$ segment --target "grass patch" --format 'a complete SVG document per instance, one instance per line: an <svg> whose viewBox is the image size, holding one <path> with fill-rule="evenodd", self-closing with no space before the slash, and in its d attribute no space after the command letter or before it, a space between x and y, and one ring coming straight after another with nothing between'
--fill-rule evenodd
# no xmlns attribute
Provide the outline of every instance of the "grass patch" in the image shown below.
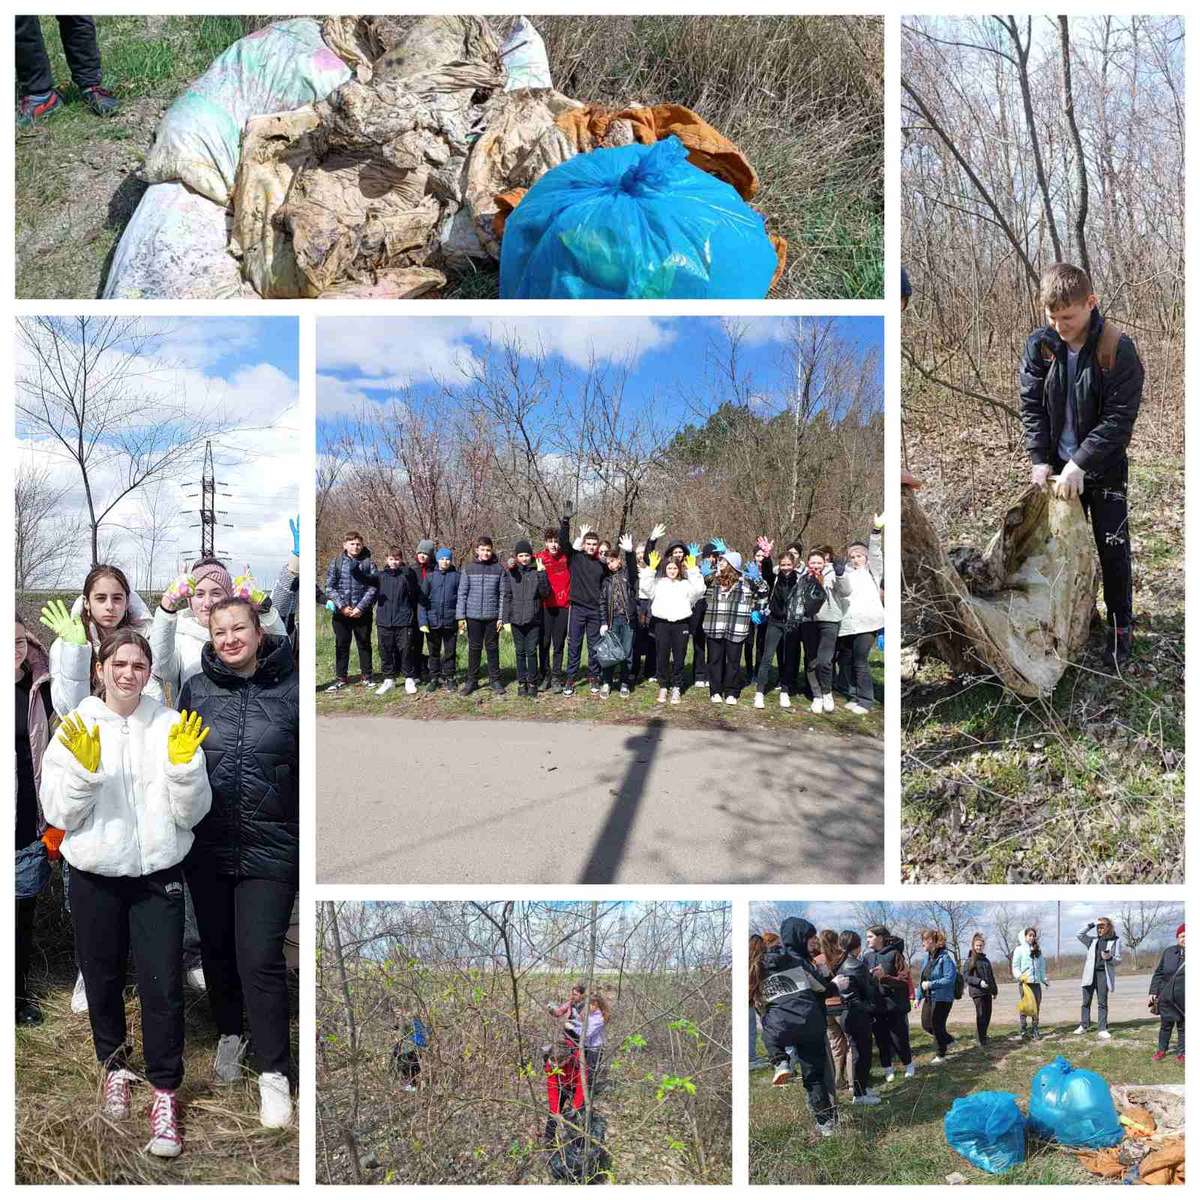
<svg viewBox="0 0 1200 1200"><path fill-rule="evenodd" d="M1156 1044L1157 1021L1113 1023L1111 1043L1085 1037L1050 1035L1038 1043L1014 1040L1015 1026L992 1026L990 1046L980 1049L961 1027L948 1062L940 1067L928 1066L933 1044L914 1020L912 1040L917 1076L885 1084L877 1067L874 1085L884 1101L877 1107L852 1108L844 1092L839 1097L839 1135L825 1140L817 1134L798 1078L786 1087L772 1087L770 1070L753 1071L750 1086L750 1183L760 1184L856 1185L871 1184L941 1184L955 1171L972 1183L1037 1184L1079 1184L1100 1182L1083 1169L1069 1150L1028 1139L1026 1162L1001 1176L991 1176L974 1167L947 1146L942 1121L956 1098L979 1090L1011 1091L1025 1110L1035 1072L1060 1053L1075 1065L1097 1071L1111 1084L1184 1083L1184 1069L1172 1056L1158 1064L1150 1060Z"/></svg>
<svg viewBox="0 0 1200 1200"><path fill-rule="evenodd" d="M768 692L764 710L753 708L753 688L744 689L737 707L712 704L707 689L688 687L679 706L658 706L656 685L641 683L625 698L615 692L607 698L590 694L583 669L572 698L543 692L534 701L516 694L515 651L510 635L500 634L501 678L507 689L504 695L495 696L485 684L470 697L441 690L431 695L422 687L415 696L406 694L402 684L382 698L357 683L358 676L351 674L352 685L339 693L327 694L321 689L334 680L334 644L331 619L323 609L319 612L316 643L317 714L322 715L349 714L390 715L413 719L485 719L586 720L617 724L643 724L652 717L664 718L678 727L724 729L753 728L805 728L832 734L883 737L882 705L861 718L845 711L840 696L833 714L814 715L801 694L787 710L779 708L777 692ZM873 650L871 664L877 698L883 695L883 655ZM459 684L466 673L466 635L458 638L457 671ZM352 645L350 663L352 670L359 664ZM372 663L378 672L377 645Z"/></svg>

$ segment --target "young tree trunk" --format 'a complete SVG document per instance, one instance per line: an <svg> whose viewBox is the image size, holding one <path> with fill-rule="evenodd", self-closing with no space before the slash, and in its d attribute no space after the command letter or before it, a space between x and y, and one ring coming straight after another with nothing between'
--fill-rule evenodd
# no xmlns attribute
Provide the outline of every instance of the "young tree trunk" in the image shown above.
<svg viewBox="0 0 1200 1200"><path fill-rule="evenodd" d="M1090 276L1091 272L1085 234L1089 203L1087 169L1082 141L1075 116L1071 69L1069 18L1064 15L1058 17L1062 66L1062 86L1064 111L1074 148L1078 199L1075 216L1074 227L1078 264Z"/></svg>
<svg viewBox="0 0 1200 1200"><path fill-rule="evenodd" d="M347 973L335 902L327 902L327 909L336 959L337 968L346 1014L351 1061L352 1101L349 1117L343 1124L342 1136L350 1158L355 1183L362 1183L361 1168L355 1131L357 1127L360 1101L360 1086L357 1031L353 1002Z"/></svg>

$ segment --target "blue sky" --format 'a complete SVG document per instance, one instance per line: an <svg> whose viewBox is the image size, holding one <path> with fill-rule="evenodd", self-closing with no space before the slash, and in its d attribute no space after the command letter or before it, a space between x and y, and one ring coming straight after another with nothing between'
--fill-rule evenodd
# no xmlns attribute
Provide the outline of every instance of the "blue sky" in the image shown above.
<svg viewBox="0 0 1200 1200"><path fill-rule="evenodd" d="M634 357L634 377L626 397L640 403L654 402L663 416L687 419L676 391L681 381L699 384L705 369L705 346L721 335L717 318L606 317L497 319L454 317L385 318L325 318L318 321L317 350L318 369L317 400L319 437L341 418L357 412L361 406L381 403L397 390L409 386L421 392L433 389L439 379L454 381L483 355L489 333L498 338L514 332L525 346L540 344L575 378L580 378L591 356L610 364ZM743 361L763 390L782 381L779 357L788 328L785 318L739 318L746 328ZM879 353L879 391L882 399L883 319L850 317L836 319L838 332L862 355L872 348Z"/></svg>

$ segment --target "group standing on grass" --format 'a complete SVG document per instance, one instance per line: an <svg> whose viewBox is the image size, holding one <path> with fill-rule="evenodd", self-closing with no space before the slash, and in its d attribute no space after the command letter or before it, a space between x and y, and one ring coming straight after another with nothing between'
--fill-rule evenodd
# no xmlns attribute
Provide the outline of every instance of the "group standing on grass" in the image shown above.
<svg viewBox="0 0 1200 1200"><path fill-rule="evenodd" d="M73 606L51 601L40 620L56 636L47 653L31 621L18 612L16 627L16 889L16 1018L19 1025L38 1025L43 1017L29 980L36 901L60 857L79 975L74 1011L88 1013L96 1056L103 1068L103 1113L120 1121L131 1111L131 1085L143 1078L152 1086L149 1152L171 1158L182 1151L177 1093L184 1071L185 913L193 909L202 965L194 981L206 989L219 1035L212 1067L217 1084L241 1081L248 1033L258 1075L260 1120L267 1128L287 1125L292 1116L289 1002L284 947L299 888L299 679L288 625L299 572L299 526L292 522L292 551L276 587L277 606L247 573L235 579L216 559L201 559L165 591L152 618L118 566L98 565L90 571ZM123 990L131 952L140 1003L144 1069L136 1075L130 1061Z"/></svg>
<svg viewBox="0 0 1200 1200"><path fill-rule="evenodd" d="M953 1004L967 992L975 1008L976 1045L986 1046L998 986L982 932L973 933L965 962L960 964L938 928L920 931L924 960L918 975L905 955L904 941L879 924L866 930L866 951L856 930L818 930L804 918L788 917L776 932L751 935L749 944L750 1066L770 1066L776 1086L789 1083L798 1071L819 1133L827 1137L837 1132L838 1089L850 1090L852 1106L877 1106L883 1099L870 1085L873 1060L872 1037L886 1084L894 1081L899 1063L907 1079L917 1073L909 1035L909 1012L918 1003L922 1027L935 1043L930 1066L944 1065L956 1040L946 1029ZM1119 941L1112 920L1101 917L1080 930L1079 939L1086 949L1081 983L1082 1013L1076 1036L1089 1032L1091 999L1098 999L1099 1039L1109 1040L1107 996L1116 988L1115 965L1120 962ZM1161 1019L1155 1062L1166 1058L1176 1030L1178 1062L1184 1062L1184 925L1176 930L1176 944L1164 950L1150 984L1148 1006ZM1011 956L1011 973L1021 992L1019 1038L1039 1040L1042 1036L1037 1015L1048 979L1036 928L1030 926ZM767 1059L757 1058L758 1025Z"/></svg>
<svg viewBox="0 0 1200 1200"><path fill-rule="evenodd" d="M467 635L467 663L461 694L478 691L484 657L491 691L501 695L500 634L509 629L514 644L518 694L534 700L543 691L573 696L585 675L592 694L628 696L642 680L657 685L657 703L680 704L687 686L686 663L691 652L693 686L708 691L710 702L736 706L746 685L754 685L754 707L763 709L774 671L782 709L802 693L815 713L833 712L835 691L847 696L846 711L862 716L876 704L869 657L884 627L882 516L877 516L868 541L852 541L843 552L789 544L775 557L775 542L761 536L747 559L716 537L705 544L671 541L661 555L655 549L667 528L657 524L643 543L624 533L610 544L584 523L572 543L568 515L557 528L546 528L539 552L528 539L517 540L508 559L498 559L491 537L476 538L472 559L460 571L449 548L422 539L410 566L401 547L389 545L382 568L375 563L360 531L350 530L326 573L324 595L335 641L335 679L325 690L335 693L349 687L350 647L356 646L362 684L385 696L402 682L405 692L455 690L459 635ZM381 679L373 674L372 625L378 630Z"/></svg>

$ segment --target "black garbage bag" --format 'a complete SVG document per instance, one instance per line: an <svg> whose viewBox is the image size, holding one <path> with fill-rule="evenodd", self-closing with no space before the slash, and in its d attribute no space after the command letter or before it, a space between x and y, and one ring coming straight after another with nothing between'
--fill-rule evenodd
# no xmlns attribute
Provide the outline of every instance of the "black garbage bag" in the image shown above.
<svg viewBox="0 0 1200 1200"><path fill-rule="evenodd" d="M591 1111L587 1137L584 1132L584 1114L580 1112L563 1113L563 1134L549 1159L548 1168L552 1179L558 1182L601 1184L606 1182L611 1168L611 1158L605 1146L607 1122L601 1114Z"/></svg>

